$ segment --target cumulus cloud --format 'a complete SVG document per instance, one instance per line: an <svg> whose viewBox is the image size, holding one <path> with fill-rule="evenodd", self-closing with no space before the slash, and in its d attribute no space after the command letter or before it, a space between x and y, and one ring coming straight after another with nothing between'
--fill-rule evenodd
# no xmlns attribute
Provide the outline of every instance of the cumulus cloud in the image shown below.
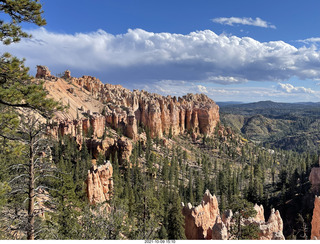
<svg viewBox="0 0 320 244"><path fill-rule="evenodd" d="M304 93L313 94L316 92L312 90L313 89L302 87L296 87L291 84L287 83L286 84L280 83L278 83L278 87L277 85L278 90L286 93Z"/></svg>
<svg viewBox="0 0 320 244"><path fill-rule="evenodd" d="M278 85L269 87L246 86L244 87L234 86L216 87L201 85L194 83L182 81L174 81L166 80L164 81L160 81L157 83L152 83L145 85L136 86L136 88L141 89L147 90L153 92L166 96L167 95L182 96L188 93L204 93L215 101L231 101L229 100L238 101L249 102L265 100L269 100L285 102L310 101L318 101L320 97L319 92L314 91L310 93L303 93L303 89L300 89L301 93L291 91L289 94L285 89L280 89Z"/></svg>
<svg viewBox="0 0 320 244"><path fill-rule="evenodd" d="M197 85L198 91L201 93L208 93L207 88L205 86L201 85Z"/></svg>
<svg viewBox="0 0 320 244"><path fill-rule="evenodd" d="M137 84L156 83L161 80L180 81L195 83L237 84L252 81L267 81L284 82L294 76L300 79L320 79L320 51L313 46L298 48L282 41L262 42L246 37L219 35L209 30L197 31L189 34L157 33L150 32L140 29L129 30L125 34L114 35L101 30L89 33L64 34L51 32L43 28L32 30L33 40L25 39L19 43L8 46L0 46L2 52L8 51L21 58L25 56L27 65L35 72L35 66L40 64L48 66L54 74L60 73L69 68L74 76L86 75L93 75L105 82L128 84L129 88L131 84Z"/></svg>
<svg viewBox="0 0 320 244"><path fill-rule="evenodd" d="M271 28L275 29L277 28L273 25L262 19L257 17L256 19L249 18L245 17L241 18L237 17L232 17L228 18L224 17L219 17L221 18L216 18L212 19L213 22L221 24L226 25L232 26L236 24L239 25L247 25L266 28Z"/></svg>

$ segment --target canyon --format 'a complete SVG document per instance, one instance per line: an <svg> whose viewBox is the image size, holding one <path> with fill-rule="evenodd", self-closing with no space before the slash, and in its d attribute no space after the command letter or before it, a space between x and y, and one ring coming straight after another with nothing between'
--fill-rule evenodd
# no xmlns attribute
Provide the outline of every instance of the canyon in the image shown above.
<svg viewBox="0 0 320 244"><path fill-rule="evenodd" d="M69 109L65 112L57 112L47 129L54 139L68 135L76 139L79 149L85 144L92 153L93 158L97 159L101 153L107 160L116 155L122 165L128 161L133 149L134 143L139 141L143 145L146 141L146 131L153 138L163 139L163 143L166 143L165 135L176 135L189 133L194 140L199 134L208 135L216 134L223 139L227 137L233 137L233 131L220 125L219 109L218 105L204 94L188 94L182 97L163 96L138 90L131 91L119 85L104 84L97 78L90 76L83 76L79 78L72 77L70 71L66 70L61 77L53 76L48 68L44 66L39 66L36 78L45 81L44 85L48 92L48 96L60 101ZM231 227L235 224L232 218L233 214L231 210L220 213L217 197L206 191L200 205L194 207L190 202L186 205L182 204L182 212L185 218L185 232L187 239L232 239L230 232ZM97 167L94 163L88 173L86 182L87 188L87 196L90 204L95 205L104 203L112 198L113 183L112 176L113 170L111 164L108 162ZM283 221L279 212L272 209L269 219L265 221L263 205L253 207L257 213L255 217L242 220L244 225L252 224L259 227L259 240L283 240ZM312 223L312 239L319 238L319 197L316 197ZM319 168L312 168L309 178L312 185L313 194L319 194L320 176Z"/></svg>

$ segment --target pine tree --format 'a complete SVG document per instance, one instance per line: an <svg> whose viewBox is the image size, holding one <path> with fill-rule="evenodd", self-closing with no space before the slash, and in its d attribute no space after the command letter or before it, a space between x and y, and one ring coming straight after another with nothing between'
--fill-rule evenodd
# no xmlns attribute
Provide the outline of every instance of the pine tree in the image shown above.
<svg viewBox="0 0 320 244"><path fill-rule="evenodd" d="M230 201L229 207L233 212L232 221L236 222L235 223L235 224L231 226L230 232L231 236L239 240L247 239L246 240L258 239L260 230L259 230L258 226L254 225L255 224L250 224L246 226L243 226L242 221L244 219L255 216L257 211L253 208L253 204L244 199L238 198L240 197L235 196L236 197L233 197L231 203Z"/></svg>
<svg viewBox="0 0 320 244"><path fill-rule="evenodd" d="M43 82L33 82L32 77L28 74L29 68L24 66L24 60L20 60L14 57L7 53L0 57L0 104L7 108L30 108L38 112L42 115L46 117L50 117L56 109L62 109L58 102L56 102L52 99L47 98L47 93L43 86Z"/></svg>
<svg viewBox="0 0 320 244"><path fill-rule="evenodd" d="M198 173L196 180L196 200L199 204L200 203L204 192L204 182L202 178L202 176L199 170Z"/></svg>
<svg viewBox="0 0 320 244"><path fill-rule="evenodd" d="M46 21L42 18L41 14L43 13L42 7L38 0L24 0L14 1L0 0L0 12L3 12L9 15L11 19L10 24L2 20L0 22L0 41L7 45L13 42L18 42L21 38L32 37L24 32L19 25L22 22L26 22L33 23L39 26L42 26L46 24Z"/></svg>
<svg viewBox="0 0 320 244"><path fill-rule="evenodd" d="M192 169L190 169L189 178L189 185L188 189L189 197L189 201L190 203L194 203L194 199L193 188L193 181L192 177L193 173L192 174Z"/></svg>
<svg viewBox="0 0 320 244"><path fill-rule="evenodd" d="M181 208L181 202L180 198L178 194L174 194L174 197L172 201L172 206L170 210L169 209L168 224L168 239L173 240L182 240L186 239L184 227L184 216L182 215Z"/></svg>

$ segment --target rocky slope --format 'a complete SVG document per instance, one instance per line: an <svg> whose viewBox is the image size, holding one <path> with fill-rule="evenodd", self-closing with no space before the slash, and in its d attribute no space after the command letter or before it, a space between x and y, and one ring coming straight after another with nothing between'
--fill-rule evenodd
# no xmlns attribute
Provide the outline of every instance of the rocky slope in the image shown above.
<svg viewBox="0 0 320 244"><path fill-rule="evenodd" d="M212 134L219 120L219 108L213 101L203 94L190 94L178 98L169 96L165 97L160 95L137 90L131 91L119 85L103 84L99 79L89 76L84 76L80 78L71 77L70 71L66 71L63 77L59 78L51 75L49 69L44 66L38 66L37 78L45 80L45 86L48 91L50 96L62 102L69 107L68 113L57 113L57 118L59 122L64 121L68 124L84 123L86 125L94 127L94 133L99 137L103 132L105 124L114 129L119 130L126 136L132 139L136 139L138 135L138 126L145 126L149 128L151 137L161 137L165 134L170 134L175 135L188 131L197 134ZM90 117L81 122L72 122L74 119L78 121L85 117ZM99 114L104 116L99 121ZM69 133L68 128L64 133ZM96 127L92 124L96 121ZM83 129L89 128L82 126Z"/></svg>
<svg viewBox="0 0 320 244"><path fill-rule="evenodd" d="M202 203L198 206L194 207L189 203L185 206L182 202L182 212L185 217L185 232L187 239L208 239L225 240L233 238L230 232L231 226L235 224L235 220L232 218L233 214L231 210L225 211L221 216L219 211L217 198L211 195L209 191L207 190L204 195ZM283 231L283 222L279 212L273 209L267 222L265 222L263 206L254 205L254 207L257 213L254 218L244 219L242 224L245 225L253 224L259 227L259 240L284 240Z"/></svg>

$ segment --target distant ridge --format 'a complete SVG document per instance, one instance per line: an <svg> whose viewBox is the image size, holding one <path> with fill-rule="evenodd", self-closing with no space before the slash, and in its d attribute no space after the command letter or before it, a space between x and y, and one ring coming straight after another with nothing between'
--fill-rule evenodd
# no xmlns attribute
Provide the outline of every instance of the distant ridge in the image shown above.
<svg viewBox="0 0 320 244"><path fill-rule="evenodd" d="M224 102L216 102L216 104L220 107L228 106L230 105L234 105L245 104L244 102L236 101L228 101Z"/></svg>
<svg viewBox="0 0 320 244"><path fill-rule="evenodd" d="M320 107L320 102L300 102L292 103L274 102L270 100L266 100L268 101L262 101L250 103L232 102L234 101L226 102L217 102L217 104L221 107L234 107L232 108L238 107L244 109L302 109L307 107L310 108L310 106L315 107Z"/></svg>

